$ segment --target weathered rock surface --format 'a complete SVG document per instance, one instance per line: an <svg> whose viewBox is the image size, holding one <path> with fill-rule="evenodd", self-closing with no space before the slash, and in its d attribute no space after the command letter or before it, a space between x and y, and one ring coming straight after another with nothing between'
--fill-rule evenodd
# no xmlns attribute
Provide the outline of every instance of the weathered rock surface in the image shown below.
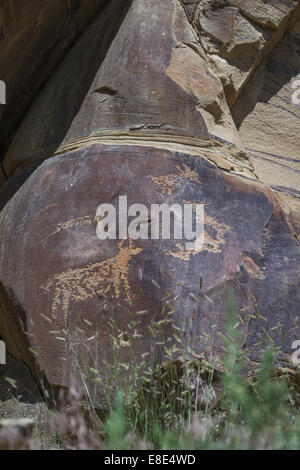
<svg viewBox="0 0 300 470"><path fill-rule="evenodd" d="M300 104L293 103L292 96L295 91L292 84L300 73L300 19L285 35L278 43L254 74L232 109L232 114L239 129L242 140L250 155L255 168L256 173L260 179L278 190L299 197L300 184Z"/></svg>
<svg viewBox="0 0 300 470"><path fill-rule="evenodd" d="M75 46L41 92L20 127L4 160L4 168L10 177L18 167L30 161L49 156L63 143L99 131L107 135L107 131L118 133L123 130L150 139L152 134L170 136L169 140L176 141L176 136L186 137L188 143L192 137L207 140L210 133L214 137L221 133L217 120L222 118L222 139L234 143L236 139L236 129L228 109L221 83L211 71L205 60L205 53L197 43L194 32L178 2L171 1L150 3L144 0L133 3L108 51L114 29L108 19L114 17L117 28L129 2L112 2L105 15L100 15L98 19ZM152 18L146 28L144 17ZM104 40L98 33L104 29ZM114 14L117 6L119 15Z"/></svg>
<svg viewBox="0 0 300 470"><path fill-rule="evenodd" d="M42 395L29 368L24 362L15 360L8 354L6 360L6 365L0 365L0 402L5 402L13 397L19 400L23 403L28 403L33 404L42 401Z"/></svg>
<svg viewBox="0 0 300 470"><path fill-rule="evenodd" d="M196 5L190 18L190 20L198 34L199 41L206 52L215 72L223 83L228 105L232 106L252 75L264 58L272 49L282 37L287 30L299 19L300 11L298 2L293 0L287 2L285 1L272 2L268 5L263 1L207 0L199 2L194 2Z"/></svg>
<svg viewBox="0 0 300 470"><path fill-rule="evenodd" d="M0 332L13 356L27 362L38 381L41 371L52 386L68 386L77 370L109 370L112 360L110 329L113 325L121 346L119 358L125 365L133 360L128 350L135 350L135 361L141 361L152 351L157 362L165 359L164 346L170 347L174 339L170 323L161 322L159 334L153 334L153 322L164 320L164 312L169 312L174 325L181 330L186 346L188 337L194 348L216 364L222 352L222 334L226 317L226 293L229 287L234 290L240 316L241 340L252 361L259 361L262 347L270 340L281 350L280 362L291 362L292 342L299 338L299 238L300 216L299 185L299 106L293 105L291 82L299 72L299 7L296 1L217 1L137 0L126 2L114 0L98 16L47 80L18 129L4 159L3 166L10 180L2 191L0 258ZM176 204L205 204L205 245L196 251L187 250L183 240L121 239L100 241L97 237L97 207L105 202L118 206L120 196L127 196L129 204ZM97 392L94 397L97 406L103 406L103 397ZM142 219L151 230L151 217Z"/></svg>
<svg viewBox="0 0 300 470"><path fill-rule="evenodd" d="M5 82L7 89L7 106L0 106L0 127L1 153L15 131L16 127L31 103L35 95L58 63L77 37L81 34L95 15L109 1L105 0L87 0L83 1L65 0L49 0L41 2L37 0L21 1L1 0L0 5L0 79Z"/></svg>

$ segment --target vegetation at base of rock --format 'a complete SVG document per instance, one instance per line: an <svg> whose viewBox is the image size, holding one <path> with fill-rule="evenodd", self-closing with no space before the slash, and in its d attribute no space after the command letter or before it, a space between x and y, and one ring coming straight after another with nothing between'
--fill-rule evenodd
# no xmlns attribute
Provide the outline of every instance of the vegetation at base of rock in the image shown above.
<svg viewBox="0 0 300 470"><path fill-rule="evenodd" d="M228 320L224 342L223 373L218 372L200 358L196 360L187 357L185 350L185 360L172 367L156 367L152 370L133 366L135 378L125 392L120 391L110 400L108 412L99 415L88 400L74 387L60 395L56 412L51 412L39 404L39 414L33 440L19 443L21 448L84 449L108 449L112 450L141 449L193 450L198 449L300 449L299 371L276 369L276 352L271 345L265 350L260 368L254 373L249 373L248 362L245 352L240 349L237 317L232 296L228 298ZM94 370L95 380L107 387L106 398L112 397L110 386L113 380L103 382L98 371ZM121 378L124 365L116 363L112 369L112 376ZM0 405L0 418L9 416L3 412L4 404ZM10 415L14 414L14 405L10 404ZM29 416L33 417L34 412L32 404ZM0 430L0 448L3 437Z"/></svg>

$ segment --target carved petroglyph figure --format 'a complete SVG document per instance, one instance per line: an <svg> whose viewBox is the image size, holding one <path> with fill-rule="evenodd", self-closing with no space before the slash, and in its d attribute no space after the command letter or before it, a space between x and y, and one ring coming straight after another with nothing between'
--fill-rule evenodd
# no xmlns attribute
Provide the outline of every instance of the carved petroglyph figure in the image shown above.
<svg viewBox="0 0 300 470"><path fill-rule="evenodd" d="M300 151L300 111L297 86L300 72L300 4L295 0L252 1L109 0L63 3L59 15L50 2L33 0L30 13L40 27L22 27L22 17L29 14L26 1L20 11L9 5L0 8L6 20L1 31L0 69L9 91L5 106L0 107L0 193L0 331L9 352L25 361L39 379L39 369L53 387L69 386L71 357L70 338L78 331L83 338L96 338L98 357L112 359L105 327L112 321L121 329L128 327L127 316L136 324L134 338L138 361L150 352L151 342L140 340L155 317L159 322L162 312L171 309L176 327L189 334L198 354L207 354L214 364L222 351L222 333L226 319L226 291L233 289L240 316L240 327L243 345L254 364L259 362L261 349L270 338L282 352L279 361L291 363L292 343L300 338L297 317L299 313ZM97 215L97 208L105 203L115 207L121 196L126 196L128 205L178 207L204 205L205 221L203 246L196 250L186 249L185 240L144 237L99 237L103 214ZM162 345L155 355L155 361L165 360ZM22 64L9 58L19 56L21 49L24 53ZM161 345L169 338L167 333L160 339ZM144 227L151 227L150 213ZM88 357L83 347L82 362Z"/></svg>

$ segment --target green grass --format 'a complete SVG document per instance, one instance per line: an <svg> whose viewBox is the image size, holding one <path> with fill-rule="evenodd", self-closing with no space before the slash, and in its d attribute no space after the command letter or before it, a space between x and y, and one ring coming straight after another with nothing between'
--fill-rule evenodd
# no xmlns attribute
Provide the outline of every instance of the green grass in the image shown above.
<svg viewBox="0 0 300 470"><path fill-rule="evenodd" d="M247 373L247 357L239 346L239 334L233 296L229 293L228 306L228 320L224 342L226 352L223 359L224 373L218 374L207 364L186 358L179 369L165 370L144 375L145 382L135 394L119 392L110 412L105 428L106 441L105 448L110 449L148 448L161 449L300 449L300 416L297 404L298 394L287 372L278 373L275 366L276 354L271 345L265 350L260 368L250 378ZM217 399L218 391L221 396Z"/></svg>
<svg viewBox="0 0 300 470"><path fill-rule="evenodd" d="M187 341L181 341L178 328L174 328L168 312L165 320L153 321L150 326L151 334L157 338L165 337L162 330L167 325L177 342L177 346L164 345L166 359L162 365L151 365L151 361L136 361L136 351L131 350L130 336L136 334L137 323L129 321L125 342L124 334L111 318L108 326L113 354L111 363L106 365L104 360L93 367L87 366L79 371L83 386L83 396L76 388L69 390L69 397L56 415L53 423L49 413L50 428L52 437L43 435L42 447L47 446L47 442L54 442L51 447L78 449L104 449L115 450L138 449L170 450L243 449L300 449L299 370L289 371L276 368L276 354L271 343L264 353L261 364L253 373L245 352L241 349L237 314L232 293L228 293L228 318L224 336L224 355L222 359L222 371L216 370L202 356L195 353ZM99 416L93 405L98 390L106 403L106 412ZM127 362L121 362L123 347L127 352ZM75 358L75 366L80 367L79 354ZM37 435L42 433L37 422ZM47 412L43 417L43 421L47 420Z"/></svg>

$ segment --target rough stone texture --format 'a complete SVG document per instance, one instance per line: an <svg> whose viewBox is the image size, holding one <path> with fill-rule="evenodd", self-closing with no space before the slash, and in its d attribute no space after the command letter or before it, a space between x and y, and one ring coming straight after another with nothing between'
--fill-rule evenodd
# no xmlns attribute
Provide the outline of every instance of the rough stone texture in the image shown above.
<svg viewBox="0 0 300 470"><path fill-rule="evenodd" d="M24 403L28 403L32 404L42 400L42 395L28 367L24 362L15 360L9 355L7 355L6 365L0 365L0 401L3 402L8 400L13 397Z"/></svg>
<svg viewBox="0 0 300 470"><path fill-rule="evenodd" d="M133 360L125 346L131 342L138 362L153 349L155 361L165 360L164 347L174 341L168 324L161 328L159 345L149 329L152 321L162 320L163 310L172 310L174 324L191 337L194 348L218 366L226 313L225 301L228 288L233 288L240 315L241 340L253 363L259 362L262 347L272 339L281 350L280 363L290 363L292 342L299 337L299 230L300 224L299 161L299 106L292 103L292 83L299 72L299 7L296 1L234 1L112 0L78 40L41 89L16 132L4 158L3 166L10 179L1 193L0 288L0 331L13 357L26 361L38 381L42 372L52 387L69 386L73 372L91 367L110 371L112 356L109 328L114 319L122 347L119 357L125 364ZM96 209L102 203L118 204L118 197L128 196L128 204L183 203L205 203L205 245L197 251L187 251L179 240L98 240ZM98 407L104 406L101 391L93 396Z"/></svg>
<svg viewBox="0 0 300 470"><path fill-rule="evenodd" d="M262 25L262 26L271 28L275 30L279 29L283 20L284 20L286 16L290 14L297 5L299 1L295 0L274 0L270 1L258 0L229 0L228 3L232 6L238 7L243 14L255 22Z"/></svg>
<svg viewBox="0 0 300 470"><path fill-rule="evenodd" d="M88 135L97 130L126 130L142 135L154 133L175 136L179 135L207 139L209 134L218 135L229 142L236 142L235 126L228 109L221 84L208 67L203 50L197 43L195 35L179 3L171 1L163 2L156 1L151 4L145 0L133 3L117 35L103 60L113 29L107 18L116 17L117 27L119 18L114 13L117 5L120 13L120 2L113 2L105 15L100 17L73 49L44 88L20 127L4 160L5 170L10 177L15 169L29 160L51 155L64 141ZM105 42L98 32L104 28ZM216 121L222 117L221 131ZM145 28L144 17L151 18ZM129 5L122 2L124 12ZM90 84L93 73L95 77Z"/></svg>
<svg viewBox="0 0 300 470"><path fill-rule="evenodd" d="M300 74L300 19L285 35L259 67L240 96L232 110L233 115L240 132L243 142L252 158L256 173L261 180L277 189L296 196L300 197L300 138L300 106L292 103L292 95L294 91L292 85L296 76Z"/></svg>
<svg viewBox="0 0 300 470"><path fill-rule="evenodd" d="M77 37L83 31L99 9L109 2L105 0L48 0L41 2L37 0L1 0L0 5L0 77L7 85L7 106L0 106L0 137L1 143L0 152L15 131L15 127L23 116L38 90Z"/></svg>
<svg viewBox="0 0 300 470"><path fill-rule="evenodd" d="M3 232L0 248L1 279L22 320L28 343L26 361L33 362L32 351L51 384L64 385L69 384L73 357L69 342L79 345L99 332L98 339L87 343L95 359L96 353L108 362L111 356L107 323L113 315L119 329L130 336L128 307L134 322L139 320L138 311L146 311L140 325L136 326L137 333L149 338L147 330L155 314L158 321L162 319L159 313L169 291L177 300L169 300L166 307L175 309L174 323L190 334L197 350L215 358L222 353L222 340L218 334L223 329L226 318L225 297L226 289L233 286L241 315L241 326L244 344L255 345L261 335L266 341L271 334L287 360L292 342L298 337L295 322L299 301L299 248L273 192L262 184L225 173L201 156L152 146L95 144L48 160L40 166L5 207L0 216ZM128 205L135 203L183 203L189 201L206 204L206 231L204 248L197 252L186 251L181 242L154 240L108 240L101 243L96 236L96 207L102 203L117 204L120 195L128 195ZM156 339L146 340L131 338L139 361ZM9 310L2 313L0 328L8 335L3 319L15 330ZM110 309L101 317L101 299L113 297ZM254 348L250 359L259 360L260 348ZM161 345L155 352L157 361L164 356ZM279 318L285 337L284 342L279 333L277 322ZM171 334L168 329L160 339L166 341ZM126 363L128 359L126 349L120 359ZM267 334L262 323L261 316L268 323ZM288 304L288 309L283 311L281 302ZM14 343L10 340L7 347L14 349ZM203 278L203 290L199 288ZM93 360L88 365L95 367ZM18 259L18 270L14 269Z"/></svg>
<svg viewBox="0 0 300 470"><path fill-rule="evenodd" d="M295 18L299 18L299 9L297 1L272 2L268 5L263 1L206 0L198 2L191 19L198 34L199 40L206 52L216 74L222 81L226 95L227 101L230 107L234 104L241 91L247 83L252 74L259 65L263 59L280 39L286 30L287 26L295 21Z"/></svg>

